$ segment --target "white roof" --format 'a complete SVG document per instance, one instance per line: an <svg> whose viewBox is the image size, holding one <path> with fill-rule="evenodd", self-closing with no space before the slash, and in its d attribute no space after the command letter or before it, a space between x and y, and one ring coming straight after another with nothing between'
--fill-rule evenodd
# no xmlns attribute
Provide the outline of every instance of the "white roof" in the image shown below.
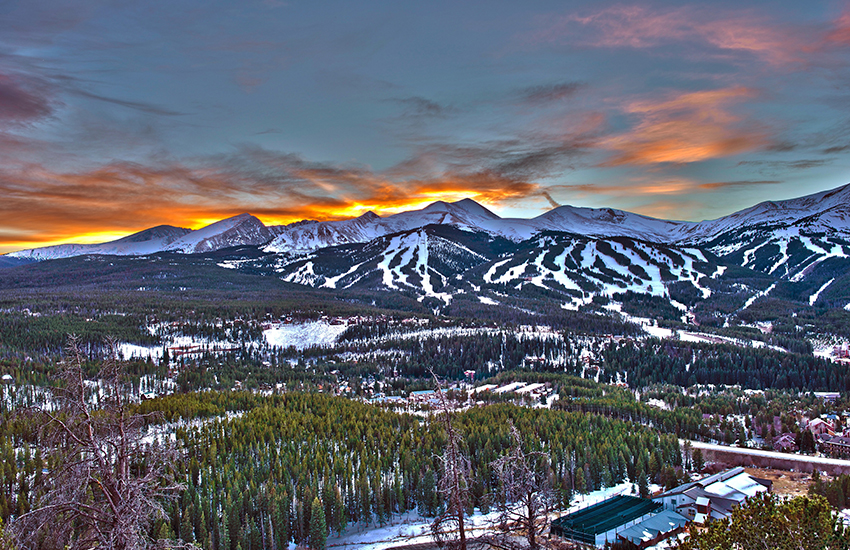
<svg viewBox="0 0 850 550"><path fill-rule="evenodd" d="M698 497L694 503L698 506L705 506L709 505L710 501L708 498L704 497Z"/></svg>
<svg viewBox="0 0 850 550"><path fill-rule="evenodd" d="M719 481L705 487L705 491L734 500L740 501L753 496L760 492L767 491L766 487L753 479L748 473L741 473L724 481Z"/></svg>

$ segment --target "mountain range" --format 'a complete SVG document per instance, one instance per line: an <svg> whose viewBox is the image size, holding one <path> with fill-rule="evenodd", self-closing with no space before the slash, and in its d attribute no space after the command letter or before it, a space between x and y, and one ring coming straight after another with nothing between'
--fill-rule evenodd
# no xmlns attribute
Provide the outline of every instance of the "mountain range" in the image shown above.
<svg viewBox="0 0 850 550"><path fill-rule="evenodd" d="M85 255L147 256L161 253L200 254L252 248L244 257L235 252L217 263L221 267L276 277L297 284L330 289L358 288L407 292L437 308L458 298L475 298L483 305L496 305L523 291L538 292L551 297L564 309L578 309L598 298L627 294L658 298L686 314L713 297L714 309L744 310L760 298L774 296L806 304L850 307L850 184L838 188L791 200L765 202L713 221L691 222L661 220L619 210L560 206L532 219L502 218L470 199L449 203L439 201L419 210L382 217L370 212L353 219L325 222L308 220L281 226L266 226L251 214L242 214L196 230L161 225L109 243L85 245L71 244L25 250L0 256L0 266Z"/></svg>

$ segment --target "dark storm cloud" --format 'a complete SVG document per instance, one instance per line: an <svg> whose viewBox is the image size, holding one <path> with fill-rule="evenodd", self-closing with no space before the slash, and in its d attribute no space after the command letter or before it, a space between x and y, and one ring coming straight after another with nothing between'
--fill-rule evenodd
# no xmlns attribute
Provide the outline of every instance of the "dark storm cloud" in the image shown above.
<svg viewBox="0 0 850 550"><path fill-rule="evenodd" d="M55 100L53 86L40 78L24 75L0 73L0 120L9 123L19 123L30 122L48 116L52 113Z"/></svg>
<svg viewBox="0 0 850 550"><path fill-rule="evenodd" d="M458 111L454 107L442 105L436 102L422 97L414 96L415 97L399 98L391 100L403 106L404 110L402 116L409 117L428 117L443 118Z"/></svg>
<svg viewBox="0 0 850 550"><path fill-rule="evenodd" d="M583 83L573 82L562 83L534 86L526 88L520 91L518 95L521 101L533 104L543 104L551 102L561 101L575 95L575 93L585 86Z"/></svg>

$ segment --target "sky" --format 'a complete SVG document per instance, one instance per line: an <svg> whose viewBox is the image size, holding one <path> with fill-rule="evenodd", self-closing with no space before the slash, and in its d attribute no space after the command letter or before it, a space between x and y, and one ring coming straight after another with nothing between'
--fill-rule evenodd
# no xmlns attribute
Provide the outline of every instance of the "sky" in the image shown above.
<svg viewBox="0 0 850 550"><path fill-rule="evenodd" d="M489 1L157 0L6 0L0 4L0 253L63 242L102 242L160 224L194 228L248 211L268 224L347 218L373 211L382 216L436 202L472 198L502 216L533 217L559 205L617 208L664 219L711 220L766 200L784 200L850 183L850 2L816 1L715 2Z"/></svg>

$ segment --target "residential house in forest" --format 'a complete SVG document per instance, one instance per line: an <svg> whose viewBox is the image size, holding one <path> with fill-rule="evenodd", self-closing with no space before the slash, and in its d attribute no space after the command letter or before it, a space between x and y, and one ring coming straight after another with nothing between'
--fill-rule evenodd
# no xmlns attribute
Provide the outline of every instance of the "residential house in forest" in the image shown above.
<svg viewBox="0 0 850 550"><path fill-rule="evenodd" d="M703 478L698 481L684 484L655 497L654 501L663 504L665 509L677 511L697 524L704 524L709 518L720 519L729 516L733 508L760 492L771 491L772 481L756 478L745 472L744 467L738 467Z"/></svg>

